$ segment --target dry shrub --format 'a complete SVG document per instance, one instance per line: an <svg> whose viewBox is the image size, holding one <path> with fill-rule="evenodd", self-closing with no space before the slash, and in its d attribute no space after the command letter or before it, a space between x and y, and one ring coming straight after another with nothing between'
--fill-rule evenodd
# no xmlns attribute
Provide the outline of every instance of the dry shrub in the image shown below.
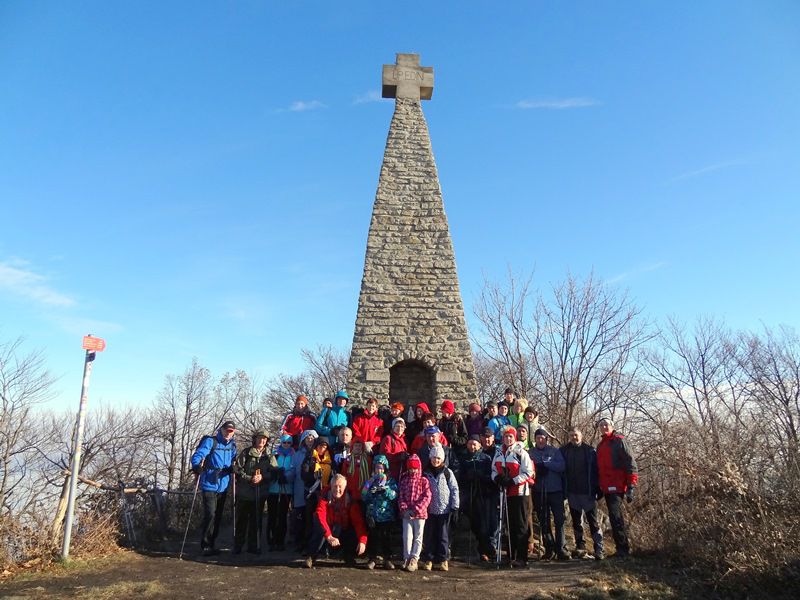
<svg viewBox="0 0 800 600"><path fill-rule="evenodd" d="M119 541L120 533L119 516L117 510L103 510L91 509L83 512L80 516L77 529L74 535L71 547L71 556L78 558L91 558L107 555L114 552L120 551Z"/></svg>
<svg viewBox="0 0 800 600"><path fill-rule="evenodd" d="M672 446L684 451L682 462L662 464L654 479L662 485L656 486L645 477L641 504L633 510L633 541L637 546L663 554L675 563L690 568L690 575L709 584L724 596L778 596L787 593L787 585L800 580L797 570L800 563L800 549L796 542L800 537L800 521L796 517L799 499L796 493L784 492L778 484L768 492L750 482L746 474L734 463L723 458L699 460L699 452L692 461L686 446ZM662 495L655 495L656 487L666 488ZM663 484L673 478L672 484Z"/></svg>

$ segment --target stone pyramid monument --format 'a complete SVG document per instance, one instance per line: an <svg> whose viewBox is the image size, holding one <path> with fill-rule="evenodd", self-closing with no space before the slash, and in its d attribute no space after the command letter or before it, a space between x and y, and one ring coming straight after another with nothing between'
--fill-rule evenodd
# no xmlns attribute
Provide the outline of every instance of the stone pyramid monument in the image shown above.
<svg viewBox="0 0 800 600"><path fill-rule="evenodd" d="M359 303L348 373L348 391L359 404L374 396L380 402L399 401L409 406L425 401L432 409L445 398L463 406L478 399L472 355L466 327L453 250L427 124L421 108L421 100L431 98L433 90L433 68L420 66L418 54L397 54L396 64L383 66L383 97L397 98L390 127L369 231Z"/></svg>

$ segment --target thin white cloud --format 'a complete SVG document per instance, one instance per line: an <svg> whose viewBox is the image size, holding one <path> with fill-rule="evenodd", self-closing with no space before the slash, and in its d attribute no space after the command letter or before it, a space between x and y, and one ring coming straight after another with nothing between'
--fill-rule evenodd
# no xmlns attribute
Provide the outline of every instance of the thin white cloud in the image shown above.
<svg viewBox="0 0 800 600"><path fill-rule="evenodd" d="M616 284L636 276L662 269L669 265L665 260L634 268L618 274L603 281L604 284L611 285Z"/></svg>
<svg viewBox="0 0 800 600"><path fill-rule="evenodd" d="M75 316L65 315L51 316L50 317L63 331L76 336L82 336L87 334L91 334L101 338L111 334L121 332L124 328L119 323Z"/></svg>
<svg viewBox="0 0 800 600"><path fill-rule="evenodd" d="M54 289L49 285L45 276L39 274L28 268L26 262L14 261L0 262L0 290L25 299L30 300L40 305L64 307L72 306L76 303L74 299Z"/></svg>
<svg viewBox="0 0 800 600"><path fill-rule="evenodd" d="M240 296L229 296L221 300L222 316L227 319L236 322L242 329L252 333L258 334L262 332L268 318L268 309L264 300L255 296L244 295Z"/></svg>
<svg viewBox="0 0 800 600"><path fill-rule="evenodd" d="M306 101L298 100L291 103L287 110L291 112L302 112L316 110L320 109L327 108L327 105L317 100Z"/></svg>
<svg viewBox="0 0 800 600"><path fill-rule="evenodd" d="M364 94L358 96L353 100L353 104L356 105L367 103L378 102L383 100L379 91L375 90L370 90Z"/></svg>
<svg viewBox="0 0 800 600"><path fill-rule="evenodd" d="M696 177L712 172L728 168L745 164L745 161L739 160L735 160L731 161L726 161L712 164L702 168L686 172L668 180L668 183L671 183Z"/></svg>
<svg viewBox="0 0 800 600"><path fill-rule="evenodd" d="M518 109L536 109L559 110L590 107L601 105L598 101L594 99L585 97L571 97L573 98L551 99L538 99L520 100L513 106Z"/></svg>

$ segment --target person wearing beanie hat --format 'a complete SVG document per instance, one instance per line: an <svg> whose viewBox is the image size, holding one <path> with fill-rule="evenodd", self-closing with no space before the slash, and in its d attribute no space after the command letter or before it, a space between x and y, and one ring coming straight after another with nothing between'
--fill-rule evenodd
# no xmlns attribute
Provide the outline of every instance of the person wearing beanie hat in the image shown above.
<svg viewBox="0 0 800 600"><path fill-rule="evenodd" d="M272 481L268 489L267 508L268 515L267 530L267 540L271 551L283 551L287 527L287 517L291 498L293 493L295 470L293 466L294 457L293 436L285 432L280 438L280 446L273 451ZM298 443L302 431L297 436Z"/></svg>
<svg viewBox="0 0 800 600"><path fill-rule="evenodd" d="M214 436L207 435L202 437L191 458L191 469L198 478L197 485L202 494L203 506L203 518L200 528L200 547L203 554L207 556L218 554L219 551L215 548L215 541L218 534L233 468L237 455L235 436L236 429L234 422L225 420Z"/></svg>
<svg viewBox="0 0 800 600"><path fill-rule="evenodd" d="M393 402L387 408L382 406L383 434L384 436L389 434L392 430L392 424L395 418L402 418L405 408L401 402Z"/></svg>
<svg viewBox="0 0 800 600"><path fill-rule="evenodd" d="M265 430L258 430L253 433L252 444L239 455L233 465L236 489L236 524L233 554L240 554L246 542L248 553L261 554L261 517L267 497L267 491L271 466L271 458L267 446L269 435Z"/></svg>
<svg viewBox="0 0 800 600"><path fill-rule="evenodd" d="M428 458L428 464L423 471L429 482L431 493L431 501L428 507L428 518L425 525L423 537L423 545L421 557L423 570L435 569L445 571L449 569L448 562L450 555L449 529L451 521L457 522L459 513L459 491L457 479L452 471L444 464L445 458L445 450L442 446L438 445L430 448Z"/></svg>
<svg viewBox="0 0 800 600"><path fill-rule="evenodd" d="M629 540L623 516L623 496L628 503L633 501L635 487L638 483L638 468L632 450L626 438L614 430L614 424L610 417L604 417L597 423L602 437L597 447L598 474L600 489L605 498L616 547L616 556L627 557L630 552Z"/></svg>
<svg viewBox="0 0 800 600"><path fill-rule="evenodd" d="M530 447L527 429L524 425L521 424L515 428L516 432L516 438L519 443L522 444L523 448L527 451Z"/></svg>
<svg viewBox="0 0 800 600"><path fill-rule="evenodd" d="M398 493L398 485L395 479L388 474L389 462L386 456L379 454L373 458L373 475L362 487L361 495L365 508L366 518L369 531L367 552L368 556L367 569L374 570L379 554L383 559L383 567L388 570L394 570L395 566L391 560L392 553L391 546L391 536L393 527L397 514L396 501Z"/></svg>
<svg viewBox="0 0 800 600"><path fill-rule="evenodd" d="M433 433L437 434L436 442L448 447L449 443L445 437L441 435L441 430L437 427L435 416L431 413L426 413L422 418L422 428L412 441L409 447L409 451L413 453L419 453L429 440L429 436ZM424 459L423 466L425 466Z"/></svg>
<svg viewBox="0 0 800 600"><path fill-rule="evenodd" d="M535 444L530 448L529 453L536 471L536 479L533 490L533 500L544 545L544 560L551 560L556 557L560 560L570 560L571 556L566 550L566 544L564 527L565 521L564 502L563 475L565 467L563 456L560 450L548 444L549 434L541 425L534 434ZM551 514L555 530L555 537L551 525Z"/></svg>
<svg viewBox="0 0 800 600"><path fill-rule="evenodd" d="M407 411L406 425L407 423L406 436L406 441L409 448L416 437L424 428L422 423L425 417L431 413L427 403L421 402L417 404L412 409L410 404ZM436 419L434 414L434 425Z"/></svg>
<svg viewBox="0 0 800 600"><path fill-rule="evenodd" d="M492 415L487 421L487 426L493 430L498 443L501 442L501 431L503 427L510 425L510 422L507 415L507 404L500 402L497 408L493 408L491 402L487 407L487 416Z"/></svg>
<svg viewBox="0 0 800 600"><path fill-rule="evenodd" d="M315 464L312 454L317 440L319 436L313 428L303 432L300 436L300 443L292 458L292 468L294 475L292 486L292 505L290 521L292 536L295 541L295 550L302 551L305 547L307 534L309 534L311 513L307 498L310 488L316 482L313 476Z"/></svg>
<svg viewBox="0 0 800 600"><path fill-rule="evenodd" d="M477 542L477 547L481 562L488 563L495 552L491 543L491 535L497 527L497 504L499 496L497 488L491 481L492 458L483 452L479 435L471 435L466 445L466 453L459 463L458 479L460 496L460 511L469 518L470 529Z"/></svg>
<svg viewBox="0 0 800 600"><path fill-rule="evenodd" d="M449 445L460 458L465 452L466 443L468 436L467 430L463 418L459 415L455 413L455 408L454 403L450 400L443 400L441 407L442 416L438 422L438 426Z"/></svg>
<svg viewBox="0 0 800 600"><path fill-rule="evenodd" d="M422 475L421 462L418 456L412 454L408 459L406 465L406 472L402 475L399 486L398 505L398 510L402 519L403 551L404 562L402 568L410 572L416 571L423 543L423 534L428 513L428 507L431 501L431 492L429 480Z"/></svg>
<svg viewBox="0 0 800 600"><path fill-rule="evenodd" d="M407 447L405 437L405 420L401 417L397 417L392 421L391 428L388 434L383 437L379 449L380 453L386 456L389 464L388 470L391 477L398 481L403 467L403 463L407 456Z"/></svg>
<svg viewBox="0 0 800 600"><path fill-rule="evenodd" d="M316 421L315 428L319 435L327 437L331 449L336 441L338 433L341 428L350 426L352 419L351 414L346 408L349 398L347 394L344 390L340 390L334 397L334 405L330 408L323 408L319 416Z"/></svg>
<svg viewBox="0 0 800 600"><path fill-rule="evenodd" d="M292 437L293 447L298 449L300 441L300 435L305 431L314 428L316 421L316 417L310 410L308 406L308 398L302 394L297 396L293 410L285 416L280 429L281 433L290 435Z"/></svg>
<svg viewBox="0 0 800 600"><path fill-rule="evenodd" d="M513 388L507 387L504 392L503 399L507 406L511 409L515 403L515 394Z"/></svg>
<svg viewBox="0 0 800 600"><path fill-rule="evenodd" d="M530 484L536 475L529 455L516 440L516 430L509 426L502 430L502 445L497 448L492 467L492 478L501 489L501 495L505 494L508 518L510 545L510 559L514 567L526 567L528 558L528 545L529 531L528 527L530 508Z"/></svg>
<svg viewBox="0 0 800 600"><path fill-rule="evenodd" d="M430 453L436 448L441 449L443 455L444 465L451 469L458 469L458 458L452 448L448 446L446 438L442 434L438 427L432 426L424 430L425 443L421 447L416 450L422 462L423 469L427 468L430 463Z"/></svg>
<svg viewBox="0 0 800 600"><path fill-rule="evenodd" d="M480 435L485 425L480 405L474 401L468 408L468 415L465 421L465 425L468 435Z"/></svg>

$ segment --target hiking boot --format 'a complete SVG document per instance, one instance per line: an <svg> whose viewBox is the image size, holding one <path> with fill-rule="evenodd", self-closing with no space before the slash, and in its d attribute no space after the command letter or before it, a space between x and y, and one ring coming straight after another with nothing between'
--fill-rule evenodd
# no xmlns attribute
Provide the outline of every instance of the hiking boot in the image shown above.
<svg viewBox="0 0 800 600"><path fill-rule="evenodd" d="M410 558L407 565L406 569L408 572L412 572L417 571L418 567L418 560L415 558Z"/></svg>
<svg viewBox="0 0 800 600"><path fill-rule="evenodd" d="M433 565L432 561L423 561L421 565L420 564L420 568L426 571L431 571Z"/></svg>
<svg viewBox="0 0 800 600"><path fill-rule="evenodd" d="M366 564L366 568L369 570L374 570L376 565L376 564L375 560L371 559L369 559L369 560Z"/></svg>
<svg viewBox="0 0 800 600"><path fill-rule="evenodd" d="M542 561L543 560L549 561L554 559L552 558L555 558L555 552L552 550L547 550L542 557Z"/></svg>
<svg viewBox="0 0 800 600"><path fill-rule="evenodd" d="M512 568L523 569L528 567L527 561L517 559L511 562L511 564Z"/></svg>
<svg viewBox="0 0 800 600"><path fill-rule="evenodd" d="M597 549L594 553L594 559L597 561L601 561L605 559L605 553L601 550L597 551Z"/></svg>
<svg viewBox="0 0 800 600"><path fill-rule="evenodd" d="M576 548L576 549L572 551L572 557L575 558L583 558L587 555L587 551L583 548Z"/></svg>
<svg viewBox="0 0 800 600"><path fill-rule="evenodd" d="M441 571L448 571L449 569L448 561L446 560L445 560L440 563L437 563L433 565L434 570Z"/></svg>
<svg viewBox="0 0 800 600"><path fill-rule="evenodd" d="M395 570L395 565L388 558L383 561L383 565L384 569L389 570Z"/></svg>
<svg viewBox="0 0 800 600"><path fill-rule="evenodd" d="M568 561L572 560L572 558L570 554L564 551L560 551L557 555L557 560L562 561Z"/></svg>
<svg viewBox="0 0 800 600"><path fill-rule="evenodd" d="M314 558L310 556L305 559L304 566L306 568L313 568L314 564Z"/></svg>
<svg viewBox="0 0 800 600"><path fill-rule="evenodd" d="M401 570L406 571L408 570L408 566L410 561L410 559L405 559L401 567Z"/></svg>
<svg viewBox="0 0 800 600"><path fill-rule="evenodd" d="M208 547L203 550L202 554L207 557L219 555L221 551L212 547Z"/></svg>

